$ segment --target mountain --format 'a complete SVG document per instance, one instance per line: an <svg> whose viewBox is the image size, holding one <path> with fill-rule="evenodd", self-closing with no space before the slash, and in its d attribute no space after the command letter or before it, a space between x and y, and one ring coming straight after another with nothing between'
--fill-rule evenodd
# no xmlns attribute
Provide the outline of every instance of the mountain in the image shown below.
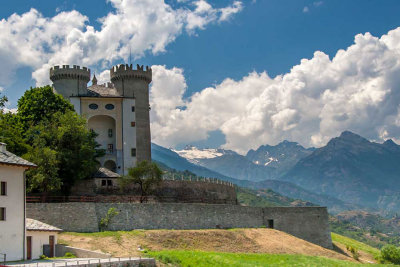
<svg viewBox="0 0 400 267"><path fill-rule="evenodd" d="M289 170L301 159L306 157L312 153L316 148L305 148L299 144L295 142L290 142L286 140L275 146L265 145L261 146L256 150L251 150L247 152L246 158L258 165L268 166L274 168L275 168L275 174L277 177L281 176Z"/></svg>
<svg viewBox="0 0 400 267"><path fill-rule="evenodd" d="M335 197L344 201L372 208L384 209L388 212L397 212L400 208L400 163L400 146L389 140L382 144L371 142L364 138L349 131L345 131L339 137L331 139L325 147L317 149L308 156L302 159L289 171L280 179L294 183L312 192L318 192Z"/></svg>
<svg viewBox="0 0 400 267"><path fill-rule="evenodd" d="M231 150L217 149L200 149L193 146L187 146L183 149L174 151L191 162L230 177L234 177L238 179L254 181L260 181L268 179L276 179L283 175L301 159L311 154L315 149L313 148L307 149L294 142L284 141L275 146L264 145L255 150L250 150L245 157Z"/></svg>
<svg viewBox="0 0 400 267"><path fill-rule="evenodd" d="M289 182L275 180L253 181L236 179L235 175L233 178L211 170L193 163L195 158L196 159L200 158L198 153L203 153L203 158L216 156L216 153L230 153L229 151L215 150L210 150L201 152L193 151L187 153L190 155L196 155L192 158L187 155L187 158L184 158L174 151L152 143L152 159L170 168L180 171L189 171L199 176L217 178L227 181L229 181L239 186L249 188L256 190L267 189L269 188L282 195L295 199L300 199L314 203L323 206L327 206L331 213L337 213L345 210L349 210L357 208L355 205L351 205L341 200L336 199L335 197L311 192L302 188L299 186ZM188 157L193 162L189 162ZM189 150L189 147L184 150ZM191 147L190 150L194 150Z"/></svg>

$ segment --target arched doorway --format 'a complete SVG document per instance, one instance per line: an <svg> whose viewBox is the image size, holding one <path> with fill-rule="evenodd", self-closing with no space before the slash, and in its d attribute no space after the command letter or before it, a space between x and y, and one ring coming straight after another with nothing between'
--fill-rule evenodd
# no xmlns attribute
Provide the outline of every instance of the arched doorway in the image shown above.
<svg viewBox="0 0 400 267"><path fill-rule="evenodd" d="M114 172L116 172L116 163L112 160L108 160L104 163L104 167Z"/></svg>
<svg viewBox="0 0 400 267"><path fill-rule="evenodd" d="M97 116L90 117L88 121L88 127L97 133L96 141L100 144L102 148L106 150L106 154L115 154L116 148L116 124L115 119L109 116L105 115L95 115Z"/></svg>

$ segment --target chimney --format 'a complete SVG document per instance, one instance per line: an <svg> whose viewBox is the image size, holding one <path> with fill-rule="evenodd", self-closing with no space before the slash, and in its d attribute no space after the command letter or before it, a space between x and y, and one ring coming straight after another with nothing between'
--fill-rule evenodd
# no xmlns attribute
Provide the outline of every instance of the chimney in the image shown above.
<svg viewBox="0 0 400 267"><path fill-rule="evenodd" d="M7 145L4 143L0 142L0 152L5 153L7 151L6 148Z"/></svg>

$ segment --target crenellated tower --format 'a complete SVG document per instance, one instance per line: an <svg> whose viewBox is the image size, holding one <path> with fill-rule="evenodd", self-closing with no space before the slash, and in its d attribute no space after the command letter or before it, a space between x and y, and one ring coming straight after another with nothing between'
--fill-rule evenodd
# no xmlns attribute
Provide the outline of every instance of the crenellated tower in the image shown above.
<svg viewBox="0 0 400 267"><path fill-rule="evenodd" d="M62 95L64 98L68 99L72 96L75 96L87 94L87 84L90 80L90 69L74 65L71 67L68 65L63 65L61 66L55 66L50 69L50 78L53 83L53 87L55 92Z"/></svg>
<svg viewBox="0 0 400 267"><path fill-rule="evenodd" d="M115 66L110 69L110 77L119 95L130 98L134 98L135 104L135 116L137 161L138 162L145 160L151 161L151 144L150 125L149 112L150 108L149 103L149 85L152 80L152 69L146 65L145 70L143 66L137 65L137 69L135 69L130 65L119 65Z"/></svg>

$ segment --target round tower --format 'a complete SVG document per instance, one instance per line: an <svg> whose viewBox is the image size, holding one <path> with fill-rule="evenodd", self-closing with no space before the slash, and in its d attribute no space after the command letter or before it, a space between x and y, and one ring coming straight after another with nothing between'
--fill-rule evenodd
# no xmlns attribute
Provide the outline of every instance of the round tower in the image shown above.
<svg viewBox="0 0 400 267"><path fill-rule="evenodd" d="M60 66L55 66L50 69L50 78L53 83L53 89L55 93L61 94L64 98L69 99L69 97L74 96L83 95L87 94L87 84L90 79L90 69L83 67L81 67L73 64L72 68L68 65L64 65Z"/></svg>
<svg viewBox="0 0 400 267"><path fill-rule="evenodd" d="M111 80L119 94L125 98L129 98L134 99L134 105L133 109L135 114L135 122L131 123L136 129L136 161L140 162L144 160L151 161L151 142L150 127L149 108L150 110L149 101L149 85L152 80L152 69L148 66L145 67L137 65L137 69L135 69L130 65L118 65L110 68L110 76Z"/></svg>

